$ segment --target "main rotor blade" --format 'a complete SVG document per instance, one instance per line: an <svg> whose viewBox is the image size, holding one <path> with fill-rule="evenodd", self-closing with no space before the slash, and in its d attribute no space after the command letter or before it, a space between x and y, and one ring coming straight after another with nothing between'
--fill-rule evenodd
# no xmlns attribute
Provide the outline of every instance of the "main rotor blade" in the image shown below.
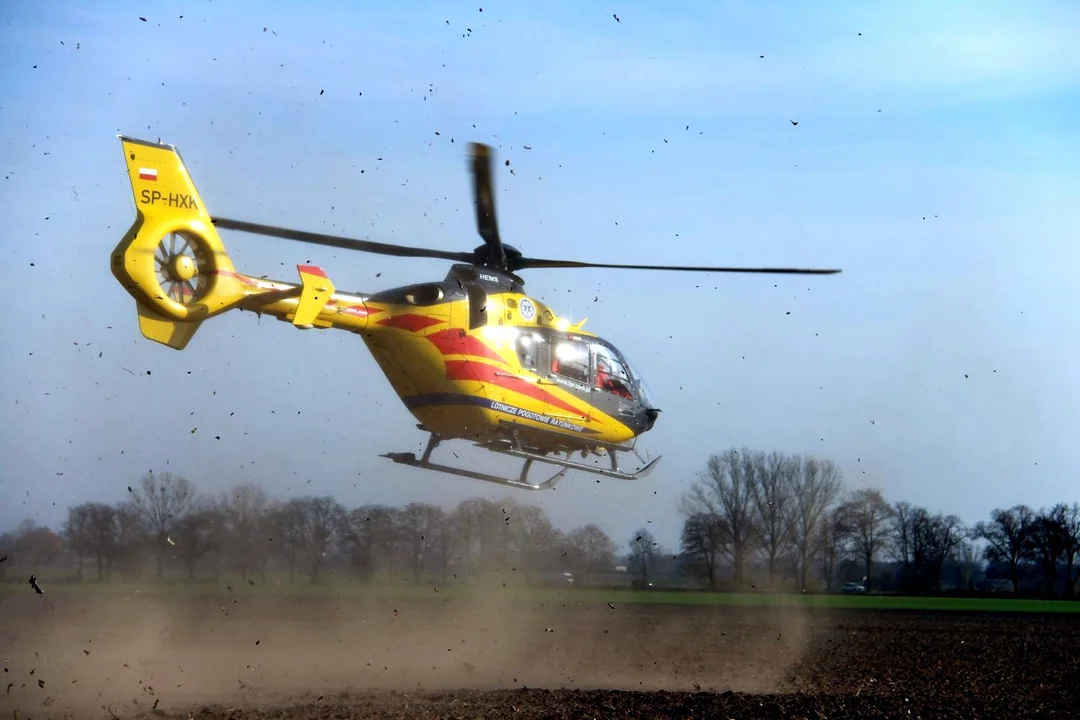
<svg viewBox="0 0 1080 720"><path fill-rule="evenodd" d="M759 268L721 267L645 265L598 263L528 258L523 257L513 263L512 270L546 268L600 268L700 272L733 273L781 274L809 274L820 275L841 273L841 269Z"/></svg>
<svg viewBox="0 0 1080 720"><path fill-rule="evenodd" d="M212 222L216 227L254 234L258 234L337 248L391 256L443 259L460 262L473 263L474 253L456 252L403 246L284 228L224 218L213 218Z"/></svg>
<svg viewBox="0 0 1080 720"><path fill-rule="evenodd" d="M506 256L499 233L494 200L492 162L492 147L478 143L470 143L474 201L475 201L478 233L483 239L489 250L489 259L500 269L506 269Z"/></svg>

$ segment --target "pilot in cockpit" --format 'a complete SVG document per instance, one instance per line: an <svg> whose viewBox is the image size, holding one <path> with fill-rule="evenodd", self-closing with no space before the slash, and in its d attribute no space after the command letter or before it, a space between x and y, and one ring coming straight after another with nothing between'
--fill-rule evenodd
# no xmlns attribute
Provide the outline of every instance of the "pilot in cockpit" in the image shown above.
<svg viewBox="0 0 1080 720"><path fill-rule="evenodd" d="M595 386L604 391L609 392L629 400L634 399L629 389L621 378L616 377L611 374L611 368L607 358L598 355L596 359L596 371Z"/></svg>

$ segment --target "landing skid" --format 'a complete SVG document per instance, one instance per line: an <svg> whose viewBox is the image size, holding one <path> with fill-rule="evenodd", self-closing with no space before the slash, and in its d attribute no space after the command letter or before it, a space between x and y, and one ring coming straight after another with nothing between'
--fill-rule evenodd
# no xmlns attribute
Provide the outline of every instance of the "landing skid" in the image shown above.
<svg viewBox="0 0 1080 720"><path fill-rule="evenodd" d="M534 490L553 489L569 468L564 466L553 476L539 483L528 482L527 476L534 460L527 459L517 479L507 478L431 462L430 457L434 449L440 444L441 440L436 434L432 433L422 457L418 460L414 453L388 453L381 455L396 463L449 474L523 489Z"/></svg>
<svg viewBox="0 0 1080 720"><path fill-rule="evenodd" d="M568 470L578 470L616 479L635 480L647 476L655 467L660 459L659 455L634 473L623 472L619 467L617 452L637 452L631 447L609 445L604 447L610 459L611 468L604 468L570 460L573 450L567 451L565 459L527 450L514 430L509 439L482 442L475 445L490 451L523 459L524 464L518 478L507 478L431 462L431 455L442 440L437 434L431 433L422 457L418 460L414 453L388 453L381 455L396 463L517 488L532 490L553 489ZM561 467L555 475L539 483L528 481L528 474L534 462L546 463Z"/></svg>

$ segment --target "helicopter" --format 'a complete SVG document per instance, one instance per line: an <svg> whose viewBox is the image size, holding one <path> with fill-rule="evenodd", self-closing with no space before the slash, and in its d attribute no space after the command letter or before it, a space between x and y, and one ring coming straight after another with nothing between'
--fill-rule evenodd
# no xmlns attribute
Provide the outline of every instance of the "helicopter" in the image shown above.
<svg viewBox="0 0 1080 720"><path fill-rule="evenodd" d="M638 437L652 429L661 412L637 369L614 344L582 328L585 321L573 323L525 291L520 270L544 268L603 268L728 273L835 274L841 270L672 266L595 263L527 257L501 240L496 219L492 177L493 147L471 142L470 159L477 228L483 243L470 252L417 248L286 228L209 215L176 146L120 135L137 216L111 255L112 274L135 300L141 334L147 339L182 351L205 320L235 309L271 316L301 329L340 329L360 335L394 391L428 437L423 454L392 452L380 456L399 464L529 490L552 489L569 469L625 480L644 478L661 458L645 459L636 449ZM389 256L444 259L453 263L443 279L368 293L339 291L322 267L298 264L299 284L238 273L217 231L228 230ZM443 441L458 440L524 461L518 477L506 477L433 462L432 453ZM557 466L556 474L536 483L528 478L534 461ZM630 452L644 465L635 471L623 471L618 458ZM608 466L573 459L608 458Z"/></svg>

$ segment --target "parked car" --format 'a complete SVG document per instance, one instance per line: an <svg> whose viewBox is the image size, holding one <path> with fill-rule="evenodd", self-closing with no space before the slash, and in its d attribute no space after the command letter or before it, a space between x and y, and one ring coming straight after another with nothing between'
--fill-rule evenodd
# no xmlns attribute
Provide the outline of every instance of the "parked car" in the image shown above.
<svg viewBox="0 0 1080 720"><path fill-rule="evenodd" d="M847 582L842 587L841 592L847 594L862 594L866 592L865 586L859 583L853 582Z"/></svg>

